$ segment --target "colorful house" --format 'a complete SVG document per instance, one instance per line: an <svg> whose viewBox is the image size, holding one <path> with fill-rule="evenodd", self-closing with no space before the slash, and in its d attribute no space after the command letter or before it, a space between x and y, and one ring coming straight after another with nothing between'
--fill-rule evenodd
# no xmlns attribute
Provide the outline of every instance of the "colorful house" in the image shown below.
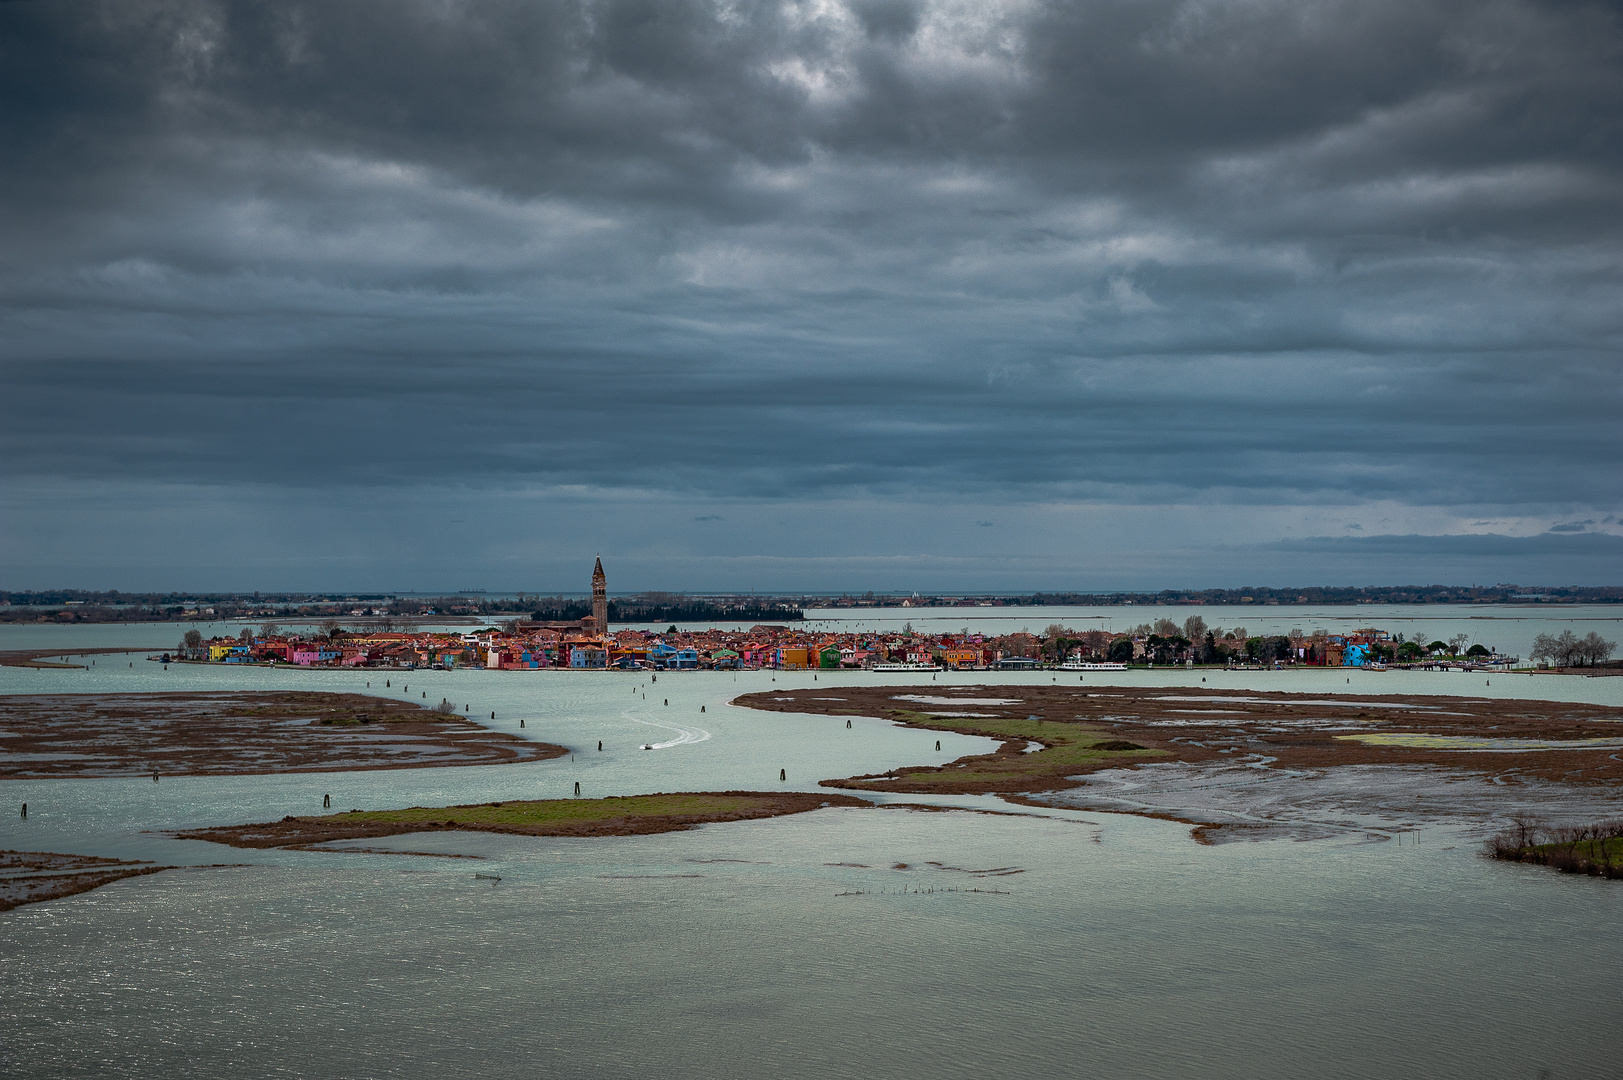
<svg viewBox="0 0 1623 1080"><path fill-rule="evenodd" d="M589 645L574 646L570 651L570 667L578 669L602 669L607 667L608 657L608 651L601 647Z"/></svg>

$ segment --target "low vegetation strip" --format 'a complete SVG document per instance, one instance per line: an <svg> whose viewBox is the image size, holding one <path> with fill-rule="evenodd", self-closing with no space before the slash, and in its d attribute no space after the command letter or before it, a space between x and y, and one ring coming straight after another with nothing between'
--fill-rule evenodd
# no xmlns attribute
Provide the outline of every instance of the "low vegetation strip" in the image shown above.
<svg viewBox="0 0 1623 1080"><path fill-rule="evenodd" d="M1603 877L1611 879L1623 879L1623 818L1578 826L1548 827L1528 819L1518 819L1512 827L1487 840L1484 853L1489 857L1501 860L1533 863L1551 867L1561 872Z"/></svg>
<svg viewBox="0 0 1623 1080"><path fill-rule="evenodd" d="M438 831L473 831L545 836L625 836L679 831L710 823L768 818L834 806L871 806L867 799L827 793L725 791L692 793L667 793L591 799L526 800L380 811L358 811L313 817L287 817L278 822L188 830L172 833L177 838L215 842L243 848L303 848L339 841Z"/></svg>

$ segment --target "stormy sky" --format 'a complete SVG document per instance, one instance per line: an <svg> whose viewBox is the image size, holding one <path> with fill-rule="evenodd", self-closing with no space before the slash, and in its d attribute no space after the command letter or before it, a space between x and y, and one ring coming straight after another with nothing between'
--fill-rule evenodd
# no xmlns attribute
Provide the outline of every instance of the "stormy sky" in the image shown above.
<svg viewBox="0 0 1623 1080"><path fill-rule="evenodd" d="M1022 590L1424 582L1623 582L1623 198L1623 17L1615 3L1420 0L1081 0L1071 3L388 0L35 0L0 3L0 440L0 587L580 590L598 552L619 589Z"/></svg>

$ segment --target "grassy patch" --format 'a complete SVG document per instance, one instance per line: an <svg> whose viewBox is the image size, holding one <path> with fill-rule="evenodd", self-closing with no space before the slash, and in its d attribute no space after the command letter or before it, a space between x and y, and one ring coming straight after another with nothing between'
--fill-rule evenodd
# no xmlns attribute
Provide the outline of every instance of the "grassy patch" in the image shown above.
<svg viewBox="0 0 1623 1080"><path fill-rule="evenodd" d="M313 817L288 817L276 822L174 832L177 838L209 841L250 848L301 848L338 841L447 830L496 832L546 836L592 836L635 835L684 830L706 823L749 820L803 812L830 806L870 806L867 800L831 792L734 792L666 793L595 799L528 800L377 811L358 811Z"/></svg>
<svg viewBox="0 0 1623 1080"><path fill-rule="evenodd" d="M713 793L672 793L589 799L563 799L514 801L435 808L418 807L398 810L364 811L332 816L345 822L438 823L453 821L458 825L470 827L489 826L532 827L642 817L694 816L713 819L723 815L766 810L779 804L783 797L769 793L749 794Z"/></svg>
<svg viewBox="0 0 1623 1080"><path fill-rule="evenodd" d="M1623 820L1612 820L1589 825L1549 828L1528 819L1516 819L1511 827L1486 842L1484 853L1488 857L1509 861L1529 862L1551 867L1562 872L1623 879Z"/></svg>
<svg viewBox="0 0 1623 1080"><path fill-rule="evenodd" d="M1003 745L996 753L964 757L943 766L909 767L887 773L825 782L829 786L939 794L1031 792L1072 786L1067 777L1109 763L1129 763L1167 756L1165 751L1145 748L1121 739L1114 733L1084 724L1033 719L942 716L925 712L894 709L888 711L892 718L913 727L1002 739ZM1023 750L1027 742L1041 743L1044 749L1028 753Z"/></svg>

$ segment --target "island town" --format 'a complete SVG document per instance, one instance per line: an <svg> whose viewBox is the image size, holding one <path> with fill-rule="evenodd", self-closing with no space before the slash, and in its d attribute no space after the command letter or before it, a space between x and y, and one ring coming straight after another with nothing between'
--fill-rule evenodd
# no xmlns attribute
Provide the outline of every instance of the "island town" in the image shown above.
<svg viewBox="0 0 1623 1080"><path fill-rule="evenodd" d="M290 632L269 624L245 627L238 635L206 639L194 628L168 658L183 662L321 667L656 670L1022 670L1026 669L1101 670L1165 666L1323 667L1460 666L1508 668L1520 661L1460 636L1448 641L1418 642L1373 626L1346 633L1294 630L1282 635L1251 635L1245 627L1210 626L1197 614L1178 622L1165 617L1123 631L1070 629L1055 623L1039 633L918 632L909 625L896 631L827 632L803 625L763 623L744 629L610 627L606 579L599 559L592 577L592 613L575 620L516 619L470 631L346 629L333 619L318 631ZM1613 643L1598 640L1566 642L1565 655L1544 657L1566 663L1605 660Z"/></svg>
<svg viewBox="0 0 1623 1080"><path fill-rule="evenodd" d="M1139 666L1383 667L1399 664L1461 664L1505 668L1515 661L1478 645L1457 652L1446 643L1400 642L1384 630L1369 628L1346 634L1247 636L1244 628L1210 628L1197 643L1181 627L1141 626L1129 632L1049 630L1041 634L922 633L914 631L827 633L764 623L745 630L620 629L603 635L581 626L538 625L524 620L468 632L374 632L286 633L276 628L245 628L239 636L204 639L195 629L166 660L199 662L329 667L667 670L928 670L1121 669Z"/></svg>

